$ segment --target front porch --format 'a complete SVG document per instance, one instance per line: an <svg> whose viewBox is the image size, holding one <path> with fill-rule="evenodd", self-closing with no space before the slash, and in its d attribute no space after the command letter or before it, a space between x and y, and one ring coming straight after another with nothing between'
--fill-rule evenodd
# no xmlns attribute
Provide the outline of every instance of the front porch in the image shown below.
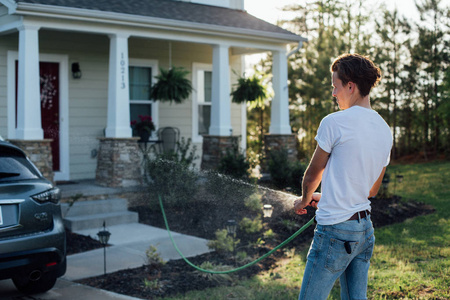
<svg viewBox="0 0 450 300"><path fill-rule="evenodd" d="M32 3L18 10L12 3L7 15L0 15L0 58L5 60L7 71L7 94L4 100L7 110L7 139L20 144L37 165L51 166L50 171L44 170L46 178L55 181L79 180L97 178L100 185L118 187L139 184L138 174L137 143L134 139L130 123L138 114L149 114L158 128L172 126L180 129L181 137L190 138L200 151L200 157L214 157L215 153L207 153L209 147L203 147L204 134L226 140L231 132L241 137L241 148L246 149L246 106L231 103L230 94L233 84L244 71L245 54L271 51L273 58L273 91L270 134L290 135L287 83L287 44L302 42L303 38L267 23L267 31L260 31L257 23L262 22L232 9L219 11L241 18L249 18L245 32L229 29L236 24L220 23L208 28L191 21L179 21L175 23L169 18L164 19L139 17L138 23L133 16L125 16L117 12L109 13L100 22L91 11L54 7L43 15L45 4L36 11ZM174 105L154 101L145 96L160 68L170 68L176 65L189 70L194 92L188 100L181 104ZM27 150L46 140L51 140L51 154L38 156ZM43 74L42 64L56 64L55 75ZM137 71L147 73L148 79L132 80L132 71ZM181 5L191 8L191 4L174 2L169 5ZM111 144L121 144L126 139L126 146L115 147ZM48 128L42 124L51 117ZM201 7L215 12L216 7ZM145 88L144 92L138 91L140 87ZM27 12L35 14L29 17ZM221 159L216 157L209 161Z"/></svg>

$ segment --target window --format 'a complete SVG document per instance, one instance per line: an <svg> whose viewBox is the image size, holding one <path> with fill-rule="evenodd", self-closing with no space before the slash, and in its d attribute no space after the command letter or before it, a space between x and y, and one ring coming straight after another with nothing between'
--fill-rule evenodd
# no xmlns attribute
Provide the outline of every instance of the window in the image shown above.
<svg viewBox="0 0 450 300"><path fill-rule="evenodd" d="M202 97L198 97L198 135L204 135L209 133L210 122L211 114L211 107L212 73L211 71L205 71L198 77L204 77L200 79L203 84L203 87L200 87L202 92Z"/></svg>
<svg viewBox="0 0 450 300"><path fill-rule="evenodd" d="M193 113L193 120L194 124L193 129L193 140L197 142L202 142L202 136L209 133L211 114L212 85L212 66L204 64L194 64L193 71L194 90Z"/></svg>
<svg viewBox="0 0 450 300"><path fill-rule="evenodd" d="M155 70L157 70L157 65L155 61L143 60L136 60L130 59L129 73L130 113L130 121L140 121L139 115L147 116L145 115L151 116L156 127L157 121L157 113L156 104L150 97L150 88L153 83L155 74ZM133 136L137 136L137 133L133 132Z"/></svg>

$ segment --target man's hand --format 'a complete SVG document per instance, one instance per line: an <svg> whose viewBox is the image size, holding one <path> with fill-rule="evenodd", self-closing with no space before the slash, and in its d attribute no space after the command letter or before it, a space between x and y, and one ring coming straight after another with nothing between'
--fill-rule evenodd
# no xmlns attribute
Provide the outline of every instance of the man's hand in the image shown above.
<svg viewBox="0 0 450 300"><path fill-rule="evenodd" d="M317 209L317 205L320 200L321 196L321 193L313 193L312 198L309 202L308 204L308 201L303 201L302 197L299 198L294 201L294 209L295 213L299 215L303 215L307 213L307 211L305 207L309 205L312 207Z"/></svg>

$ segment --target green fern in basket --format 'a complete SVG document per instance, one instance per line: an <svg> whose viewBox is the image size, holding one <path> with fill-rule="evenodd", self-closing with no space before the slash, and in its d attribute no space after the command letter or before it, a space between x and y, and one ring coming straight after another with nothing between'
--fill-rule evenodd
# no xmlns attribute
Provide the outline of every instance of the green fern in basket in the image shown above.
<svg viewBox="0 0 450 300"><path fill-rule="evenodd" d="M150 97L156 101L167 102L174 102L178 104L182 103L186 99L187 99L192 91L192 85L190 80L185 77L190 72L181 67L174 67L168 70L160 68L160 74L154 77L158 80L157 83L152 86L150 90Z"/></svg>

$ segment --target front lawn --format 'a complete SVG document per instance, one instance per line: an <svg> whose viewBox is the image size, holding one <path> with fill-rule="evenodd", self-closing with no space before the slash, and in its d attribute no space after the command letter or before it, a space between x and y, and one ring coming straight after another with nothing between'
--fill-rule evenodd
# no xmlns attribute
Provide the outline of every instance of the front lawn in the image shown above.
<svg viewBox="0 0 450 300"><path fill-rule="evenodd" d="M391 178L395 178L395 174L402 174L404 178L402 183L395 183L395 194L401 196L404 201L411 199L429 204L435 208L435 213L406 220L402 223L391 225L376 229L376 247L370 271L369 299L450 299L449 287L450 283L450 224L449 220L450 210L450 162L435 162L431 163L408 165L398 165L390 166L388 170L391 174ZM223 287L191 292L168 299L297 299L305 264L307 248L297 249L289 249L289 244L286 249L287 258L279 262L276 268L230 287ZM339 288L336 287L328 299L339 299ZM390 193L394 193L394 182L390 183Z"/></svg>

